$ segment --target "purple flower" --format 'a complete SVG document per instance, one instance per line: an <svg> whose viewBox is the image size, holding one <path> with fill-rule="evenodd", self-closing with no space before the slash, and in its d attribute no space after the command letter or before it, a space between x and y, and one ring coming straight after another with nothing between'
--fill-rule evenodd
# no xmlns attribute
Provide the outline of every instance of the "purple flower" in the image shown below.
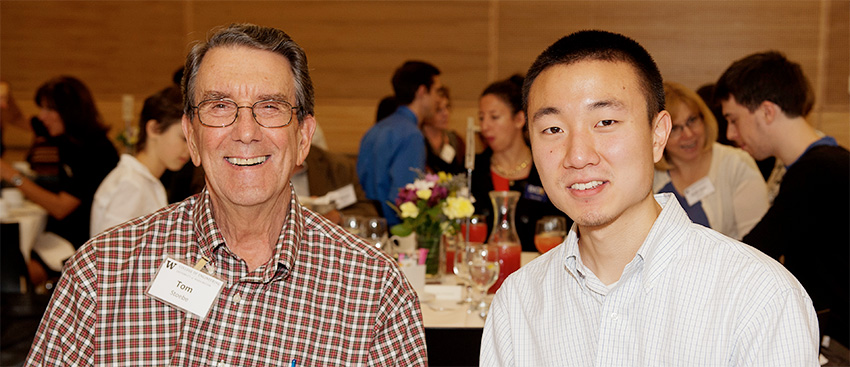
<svg viewBox="0 0 850 367"><path fill-rule="evenodd" d="M415 203L417 201L416 190L414 189L401 188L395 202L396 206L400 206L406 202L411 202Z"/></svg>
<svg viewBox="0 0 850 367"><path fill-rule="evenodd" d="M445 186L436 185L432 190L432 194L428 201L428 206L432 207L436 205L440 201L444 199L448 196L448 190Z"/></svg>

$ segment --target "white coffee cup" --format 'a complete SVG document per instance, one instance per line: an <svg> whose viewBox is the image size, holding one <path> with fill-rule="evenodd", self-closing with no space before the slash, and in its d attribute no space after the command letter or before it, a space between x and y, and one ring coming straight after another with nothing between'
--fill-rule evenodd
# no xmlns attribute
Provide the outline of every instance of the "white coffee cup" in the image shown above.
<svg viewBox="0 0 850 367"><path fill-rule="evenodd" d="M8 187L10 188L3 188L0 193L7 208L10 209L18 208L22 206L24 202L24 196L20 189L16 188Z"/></svg>

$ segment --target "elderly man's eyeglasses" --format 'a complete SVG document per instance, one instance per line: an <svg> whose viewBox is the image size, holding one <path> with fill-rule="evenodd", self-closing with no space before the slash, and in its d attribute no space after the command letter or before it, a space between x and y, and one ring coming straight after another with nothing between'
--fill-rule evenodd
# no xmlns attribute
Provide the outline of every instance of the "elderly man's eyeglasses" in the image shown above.
<svg viewBox="0 0 850 367"><path fill-rule="evenodd" d="M210 127L227 127L234 123L238 117L238 109L245 108L251 109L252 115L255 121L260 125L267 128L287 127L292 121L293 111L298 109L298 106L294 107L286 101L272 100L265 100L256 102L250 106L240 106L234 101L226 99L209 99L201 102L196 106L191 107L196 109L199 120L202 125Z"/></svg>

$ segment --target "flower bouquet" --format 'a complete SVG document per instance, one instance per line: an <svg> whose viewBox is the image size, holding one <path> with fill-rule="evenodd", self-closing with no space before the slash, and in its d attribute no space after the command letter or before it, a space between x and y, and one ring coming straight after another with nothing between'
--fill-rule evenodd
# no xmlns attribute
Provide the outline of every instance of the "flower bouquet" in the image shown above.
<svg viewBox="0 0 850 367"><path fill-rule="evenodd" d="M390 232L395 235L403 237L416 233L418 248L428 248L426 263L426 273L432 275L437 274L439 270L440 256L440 240L443 234L454 235L459 231L459 223L458 219L470 217L474 211L474 207L468 197L465 176L447 174L443 171L436 174L424 174L420 172L420 177L400 190L395 203L389 203L402 220L402 223L392 226Z"/></svg>

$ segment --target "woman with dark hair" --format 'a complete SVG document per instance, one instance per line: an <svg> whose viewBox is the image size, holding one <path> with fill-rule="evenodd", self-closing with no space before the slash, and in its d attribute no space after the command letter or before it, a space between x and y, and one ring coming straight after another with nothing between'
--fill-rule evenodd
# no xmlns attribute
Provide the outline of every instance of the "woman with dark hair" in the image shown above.
<svg viewBox="0 0 850 367"><path fill-rule="evenodd" d="M481 129L481 136L488 146L482 153L476 155L475 166L472 177L472 193L475 198L475 212L486 215L488 227L492 230L493 220L493 209L489 195L489 191L518 191L521 195L516 207L515 223L523 251L537 251L534 242L536 221L544 216L565 216L548 199L534 165L530 148L525 133L525 114L522 108L522 76L515 75L506 80L495 82L484 90L479 100L479 121ZM569 226L573 222L565 217Z"/></svg>
<svg viewBox="0 0 850 367"><path fill-rule="evenodd" d="M40 108L36 122L44 133L47 144L56 147L58 168L49 187L45 187L23 175L8 163L0 161L0 177L20 189L26 198L46 209L49 215L46 231L59 235L78 248L89 239L89 224L92 199L98 186L105 176L116 166L118 159L117 151L106 135L107 128L104 124L87 87L79 80L72 77L62 76L50 80L41 86L35 94L35 102Z"/></svg>
<svg viewBox="0 0 850 367"><path fill-rule="evenodd" d="M168 199L164 185L160 182L160 178L166 170L175 171L180 170L189 160L188 148L181 124L183 114L182 105L182 94L179 87L171 86L145 99L139 122L139 135L135 155L125 154L121 155L118 166L107 175L95 193L91 215L90 234L93 236L113 226L136 217L152 213L168 204Z"/></svg>

